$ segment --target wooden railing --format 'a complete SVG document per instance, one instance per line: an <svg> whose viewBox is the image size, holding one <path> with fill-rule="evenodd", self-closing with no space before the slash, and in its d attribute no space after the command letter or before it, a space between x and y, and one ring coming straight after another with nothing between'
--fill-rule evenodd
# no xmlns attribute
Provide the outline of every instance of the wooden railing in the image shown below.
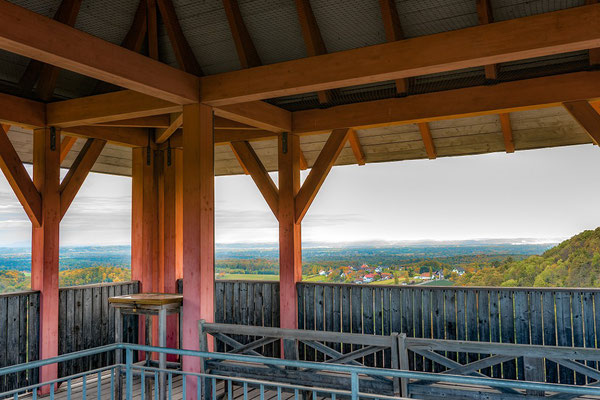
<svg viewBox="0 0 600 400"><path fill-rule="evenodd" d="M24 291L0 295L0 368L39 359L39 342L38 337L40 300L39 291ZM38 382L39 377L38 370L30 370L0 377L0 391L5 391L27 386Z"/></svg>
<svg viewBox="0 0 600 400"><path fill-rule="evenodd" d="M109 307L108 298L114 296L125 294L138 293L139 284L136 280L128 282L107 283L59 288L59 354L64 354L80 350L88 349L108 344L114 343L115 325L114 310ZM59 373L61 377L113 364L114 353L104 353L59 364ZM123 337L125 342L138 343L138 319L133 316L125 316L123 326Z"/></svg>

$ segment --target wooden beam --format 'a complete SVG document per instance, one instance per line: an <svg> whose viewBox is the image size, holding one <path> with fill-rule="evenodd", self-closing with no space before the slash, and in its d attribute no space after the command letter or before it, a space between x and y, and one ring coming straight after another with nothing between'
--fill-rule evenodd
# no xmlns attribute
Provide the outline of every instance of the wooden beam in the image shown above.
<svg viewBox="0 0 600 400"><path fill-rule="evenodd" d="M155 143L163 143L167 141L171 137L173 133L183 125L183 113L180 113L172 118L171 125L170 123L169 127L163 130L157 131L156 136Z"/></svg>
<svg viewBox="0 0 600 400"><path fill-rule="evenodd" d="M106 141L97 139L88 139L82 148L60 185L60 218L62 219L66 213L75 197L85 180L106 144Z"/></svg>
<svg viewBox="0 0 600 400"><path fill-rule="evenodd" d="M433 140L428 123L424 122L425 123L419 123L418 126L421 133L425 149L429 159L436 159L436 153L435 146Z"/></svg>
<svg viewBox="0 0 600 400"><path fill-rule="evenodd" d="M155 60L159 60L158 47L158 32L157 13L156 0L147 0L147 37L148 53L149 57Z"/></svg>
<svg viewBox="0 0 600 400"><path fill-rule="evenodd" d="M0 48L7 51L31 58L65 69L179 104L187 104L199 101L199 82L197 77L90 35L3 0L0 4Z"/></svg>
<svg viewBox="0 0 600 400"><path fill-rule="evenodd" d="M395 0L379 0L383 23L386 35L386 40L389 42L393 42L403 40L404 36L401 25L399 16L398 14ZM408 82L407 78L403 78L395 80L396 90L398 94L405 94L408 89Z"/></svg>
<svg viewBox="0 0 600 400"><path fill-rule="evenodd" d="M326 54L328 53L315 17L309 0L296 0L296 7L305 45L307 54L310 57ZM319 101L322 105L331 101L330 92L326 91L318 91L317 93Z"/></svg>
<svg viewBox="0 0 600 400"><path fill-rule="evenodd" d="M476 0L476 5L478 14L479 24L482 25L488 24L493 22L493 15L490 0ZM491 80L498 80L498 68L497 64L489 64L484 66L485 74L486 79Z"/></svg>
<svg viewBox="0 0 600 400"><path fill-rule="evenodd" d="M251 176L262 195L274 214L276 218L278 218L279 206L279 190L269 175L266 169L253 149L251 145L247 142L232 142L231 146L235 149L235 153L239 156L241 163Z"/></svg>
<svg viewBox="0 0 600 400"><path fill-rule="evenodd" d="M293 113L293 133L322 133L335 129L346 127L362 128L377 127L486 115L493 115L509 112L560 106L563 102L583 99L596 100L600 99L600 71L591 71L502 83L490 86L480 86L419 95L338 106L324 109L301 111Z"/></svg>
<svg viewBox="0 0 600 400"><path fill-rule="evenodd" d="M354 129L350 129L348 140L358 164L359 165L365 165L365 157L363 149L356 131Z"/></svg>
<svg viewBox="0 0 600 400"><path fill-rule="evenodd" d="M157 0L160 12L176 58L181 69L186 72L198 76L203 75L202 70L195 56L193 51L184 35L177 16L172 0Z"/></svg>
<svg viewBox="0 0 600 400"><path fill-rule="evenodd" d="M415 38L264 66L203 77L200 89L202 102L213 106L266 99L289 95L397 79L461 69L592 48L600 46L600 26L597 22L600 17L600 4L596 4L536 15L432 35Z"/></svg>
<svg viewBox="0 0 600 400"><path fill-rule="evenodd" d="M215 130L215 145L227 145L231 142L240 141L252 141L271 140L275 139L278 135L268 131L252 130L226 129L221 129L219 130ZM171 138L171 146L178 148L183 146L183 133L181 129L173 134Z"/></svg>
<svg viewBox="0 0 600 400"><path fill-rule="evenodd" d="M296 222L300 223L305 215L334 164L343 148L348 137L349 129L339 129L332 132L315 162L308 176L297 194L295 202L295 214Z"/></svg>
<svg viewBox="0 0 600 400"><path fill-rule="evenodd" d="M305 170L308 169L308 163L303 152L301 148L299 150L299 158L300 168L301 170Z"/></svg>
<svg viewBox="0 0 600 400"><path fill-rule="evenodd" d="M590 136L594 142L596 144L600 143L600 114L586 100L580 100L578 101L566 102L562 105L584 129Z"/></svg>
<svg viewBox="0 0 600 400"><path fill-rule="evenodd" d="M60 163L62 164L68 154L78 138L70 136L66 136L62 138L61 142L60 159Z"/></svg>
<svg viewBox="0 0 600 400"><path fill-rule="evenodd" d="M21 77L19 84L25 93L30 92L38 81L47 80L49 74L54 67L46 68L48 65L36 60L30 60L25 71ZM63 0L60 5L55 14L54 19L59 22L72 27L75 23L81 4L82 0ZM43 80L41 77L42 72L46 75ZM38 88L38 94L40 93Z"/></svg>
<svg viewBox="0 0 600 400"><path fill-rule="evenodd" d="M40 292L40 311L39 344L40 348L39 359L46 359L58 356L59 318L59 245L60 223L60 196L59 189L60 177L59 148L56 144L54 134L50 128L34 129L33 140L33 181L42 198L41 226L32 228L32 239L31 288ZM57 363L40 368L39 378L41 383L51 381L58 377Z"/></svg>
<svg viewBox="0 0 600 400"><path fill-rule="evenodd" d="M88 126L82 126L80 127L75 127L65 128L62 132L64 135L85 138L91 138L103 140L113 144L130 147L146 147L148 143L148 130L141 128L126 128L110 127Z"/></svg>
<svg viewBox="0 0 600 400"><path fill-rule="evenodd" d="M600 64L600 48L594 48L589 50L589 61L592 66ZM598 0L586 0L585 5L590 5L598 3Z"/></svg>
<svg viewBox="0 0 600 400"><path fill-rule="evenodd" d="M185 123L184 129L183 188L183 277L185 283L183 290L183 310L184 316L182 338L182 348L199 351L198 321L203 319L207 322L213 322L214 318L214 168L213 109L202 104L186 105L183 110ZM182 369L187 372L201 373L202 369L202 361L197 357L182 357ZM188 393L196 393L196 379L192 377L187 382Z"/></svg>
<svg viewBox="0 0 600 400"><path fill-rule="evenodd" d="M0 122L11 125L15 125L29 128L40 127L44 126L46 118L45 104L43 103L5 94L0 93Z"/></svg>
<svg viewBox="0 0 600 400"><path fill-rule="evenodd" d="M223 106L215 109L215 115L231 120L262 129L278 133L283 132L290 132L292 125L292 113L283 109L264 102L250 102Z"/></svg>
<svg viewBox="0 0 600 400"><path fill-rule="evenodd" d="M34 227L40 227L42 222L42 202L40 194L29 175L8 137L7 133L9 127L0 125L0 168L32 223Z"/></svg>
<svg viewBox="0 0 600 400"><path fill-rule="evenodd" d="M260 66L262 63L242 17L237 0L222 0L225 12L227 17L231 32L236 48L240 64L242 68L248 68Z"/></svg>
<svg viewBox="0 0 600 400"><path fill-rule="evenodd" d="M245 175L249 175L250 174L245 165L239 154L237 152L232 142L229 142L230 148L244 172Z"/></svg>
<svg viewBox="0 0 600 400"><path fill-rule="evenodd" d="M279 240L280 302L280 327L287 329L296 329L298 325L297 283L302 280L302 263L301 224L296 221L296 202L301 182L300 178L299 157L300 142L298 135L287 134L287 144L284 140L285 134L278 137L278 168L279 190ZM288 358L295 354L296 344L283 342L283 354Z"/></svg>
<svg viewBox="0 0 600 400"><path fill-rule="evenodd" d="M168 113L163 115L156 115L144 117L131 118L122 120L103 122L93 125L97 126L112 127L128 127L151 128L160 128L167 129L171 124L171 117Z"/></svg>
<svg viewBox="0 0 600 400"><path fill-rule="evenodd" d="M181 112L181 106L173 103L137 92L125 90L121 91L62 101L47 104L46 111L46 117L48 126L67 127L96 124L133 118L145 117L176 112Z"/></svg>
<svg viewBox="0 0 600 400"><path fill-rule="evenodd" d="M515 147L513 138L512 127L509 114L507 113L499 114L501 126L503 134L504 141L505 147L507 153L514 153Z"/></svg>

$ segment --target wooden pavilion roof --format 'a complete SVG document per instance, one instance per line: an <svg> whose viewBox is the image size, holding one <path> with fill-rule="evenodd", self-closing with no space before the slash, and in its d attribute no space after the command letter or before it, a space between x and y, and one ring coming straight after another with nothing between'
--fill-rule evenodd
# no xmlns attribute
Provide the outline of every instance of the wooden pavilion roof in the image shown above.
<svg viewBox="0 0 600 400"><path fill-rule="evenodd" d="M199 101L215 106L216 147L215 170L217 176L244 173L230 143L248 140L268 171L277 169L277 135L283 132L299 133L306 167L312 166L332 129L353 127L352 135L335 163L339 165L478 154L590 143L600 130L600 117L593 111L600 96L600 71L596 71L600 33L596 23L600 8L594 1L450 0L343 0L260 1L256 0L105 0L18 0L9 2L59 22L60 26L35 19L2 1L0 39L0 120L11 126L9 136L24 163L32 160L31 128L46 125L60 127L66 135L109 140L92 170L119 175L131 175L131 148L147 146L149 136L162 147L169 134L173 148L181 144L181 104ZM42 43L45 31L57 42L66 37L83 45L69 55L50 41ZM65 157L62 166L70 167L84 143L80 138ZM78 30L102 39L97 43L77 34ZM22 28L30 23L38 37ZM132 72L118 73L129 66ZM123 46L120 53L112 45Z"/></svg>

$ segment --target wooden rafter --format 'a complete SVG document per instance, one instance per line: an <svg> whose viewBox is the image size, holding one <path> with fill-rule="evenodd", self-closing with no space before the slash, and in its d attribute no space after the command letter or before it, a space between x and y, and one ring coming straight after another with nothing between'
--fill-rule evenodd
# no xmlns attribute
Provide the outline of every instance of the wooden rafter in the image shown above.
<svg viewBox="0 0 600 400"><path fill-rule="evenodd" d="M244 172L245 175L249 175L250 174L245 165L243 161L237 152L234 146L233 147L233 142L229 142L230 148Z"/></svg>
<svg viewBox="0 0 600 400"><path fill-rule="evenodd" d="M84 138L93 138L103 140L118 145L130 147L146 147L148 143L148 130L141 128L128 128L89 126L81 126L77 127L73 127L65 128L61 131L64 135Z"/></svg>
<svg viewBox="0 0 600 400"><path fill-rule="evenodd" d="M437 156L435 147L431 133L428 123L424 122L418 124L418 125L422 138L427 155L429 159L435 159Z"/></svg>
<svg viewBox="0 0 600 400"><path fill-rule="evenodd" d="M299 133L326 132L337 128L352 127L358 129L424 122L446 119L462 118L534 109L539 108L561 106L563 102L584 99L596 101L600 98L600 71L589 71L531 79L424 94L338 106L325 109L298 111L293 114L293 125L292 132Z"/></svg>
<svg viewBox="0 0 600 400"><path fill-rule="evenodd" d="M589 59L590 65L596 65L600 64L600 48L596 47L589 50ZM586 5L592 5L598 3L598 0L586 0Z"/></svg>
<svg viewBox="0 0 600 400"><path fill-rule="evenodd" d="M34 101L18 97L0 93L0 122L7 124L27 127L28 128L40 127L45 125L46 121L46 107L44 103Z"/></svg>
<svg viewBox="0 0 600 400"><path fill-rule="evenodd" d="M578 50L582 50L600 46L600 4L596 4L504 21L433 35L418 37L345 51L242 70L208 76L201 78L200 90L202 102L213 106L259 100L289 95L397 79L474 67ZM386 55L385 62L381 62L381 55Z"/></svg>
<svg viewBox="0 0 600 400"><path fill-rule="evenodd" d="M248 31L241 14L237 0L222 0L225 12L227 17L231 32L236 48L240 64L242 68L249 68L262 65L261 60Z"/></svg>
<svg viewBox="0 0 600 400"><path fill-rule="evenodd" d="M155 140L156 143L163 143L167 141L173 134L178 129L183 125L183 112L174 116L171 121L170 125L166 129L158 131L157 132Z"/></svg>
<svg viewBox="0 0 600 400"><path fill-rule="evenodd" d="M514 153L515 148L511 123L509 113L499 113L500 120L503 136L505 147L507 153Z"/></svg>
<svg viewBox="0 0 600 400"><path fill-rule="evenodd" d="M25 92L31 91L36 82L38 82L37 93L43 100L49 100L54 89L58 75L58 69L53 66L46 64L36 60L31 60L21 78L19 84ZM59 22L70 26L74 26L78 15L82 0L63 0L60 5L55 14L54 19Z"/></svg>
<svg viewBox="0 0 600 400"><path fill-rule="evenodd" d="M141 55L45 17L4 0L0 5L0 48L4 50L41 61L65 69L179 104L195 103L199 101L199 82L197 77Z"/></svg>
<svg viewBox="0 0 600 400"><path fill-rule="evenodd" d="M60 163L62 164L68 154L78 138L70 136L66 136L62 138L61 142L60 159Z"/></svg>
<svg viewBox="0 0 600 400"><path fill-rule="evenodd" d="M493 22L493 15L490 0L476 0L476 5L478 14L479 22L482 25L488 24ZM498 68L497 64L489 64L484 66L486 79L492 80L496 80L498 77Z"/></svg>
<svg viewBox="0 0 600 400"><path fill-rule="evenodd" d="M100 154L106 143L106 141L95 139L88 139L70 168L60 185L60 206L61 220L66 213L68 209Z"/></svg>
<svg viewBox="0 0 600 400"><path fill-rule="evenodd" d="M357 133L354 129L350 129L348 140L358 164L359 165L365 165L365 155Z"/></svg>
<svg viewBox="0 0 600 400"><path fill-rule="evenodd" d="M348 138L349 128L344 129L337 129L332 132L315 162L308 176L296 196L295 203L295 214L296 222L299 223L305 215L334 164L343 148Z"/></svg>
<svg viewBox="0 0 600 400"><path fill-rule="evenodd" d="M147 0L147 35L148 55L155 60L159 60L158 47L158 32L157 9L156 0Z"/></svg>
<svg viewBox="0 0 600 400"><path fill-rule="evenodd" d="M296 7L305 45L308 57L326 54L327 50L309 0L296 0ZM319 103L324 104L329 102L331 98L331 92L322 90L317 92Z"/></svg>
<svg viewBox="0 0 600 400"><path fill-rule="evenodd" d="M562 105L586 131L590 136L594 142L596 144L600 143L600 114L592 107L588 101L582 100L577 101L567 102Z"/></svg>
<svg viewBox="0 0 600 400"><path fill-rule="evenodd" d="M168 35L171 43L178 63L181 69L191 74L198 76L203 75L200 65L195 56L192 49L184 35L177 16L172 0L156 0Z"/></svg>
<svg viewBox="0 0 600 400"><path fill-rule="evenodd" d="M42 216L42 202L40 193L38 191L9 139L7 133L10 126L4 125L0 125L0 168L4 174L7 180L32 223L35 228L41 226Z"/></svg>
<svg viewBox="0 0 600 400"><path fill-rule="evenodd" d="M299 149L299 160L300 168L301 170L305 170L308 169L308 163L305 157L304 153L300 147Z"/></svg>
<svg viewBox="0 0 600 400"><path fill-rule="evenodd" d="M277 219L279 209L279 192L277 187L269 175L266 169L253 149L251 145L248 142L245 141L241 142L232 142L231 145L243 166L249 173Z"/></svg>
<svg viewBox="0 0 600 400"><path fill-rule="evenodd" d="M382 17L387 41L392 42L405 39L402 29L399 16L398 14L395 0L379 0ZM396 89L398 94L405 94L408 89L408 80L405 78L395 80Z"/></svg>
<svg viewBox="0 0 600 400"><path fill-rule="evenodd" d="M283 132L289 132L292 127L292 113L288 111L265 102L259 101L253 102L236 104L219 107L214 110L216 116L217 116L258 128L278 133Z"/></svg>

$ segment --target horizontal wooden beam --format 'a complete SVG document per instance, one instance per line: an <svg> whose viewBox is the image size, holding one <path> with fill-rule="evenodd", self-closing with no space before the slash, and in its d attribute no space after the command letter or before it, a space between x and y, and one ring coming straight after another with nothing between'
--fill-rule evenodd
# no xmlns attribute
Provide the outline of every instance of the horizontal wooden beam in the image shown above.
<svg viewBox="0 0 600 400"><path fill-rule="evenodd" d="M32 223L34 227L40 227L42 220L42 201L41 196L24 166L13 146L7 134L9 127L4 125L0 125L0 168Z"/></svg>
<svg viewBox="0 0 600 400"><path fill-rule="evenodd" d="M215 145L225 145L231 142L246 141L250 141L271 140L276 139L278 135L272 132L259 130L221 129L219 130L215 130L214 135ZM183 143L182 129L178 129L171 137L171 147L182 147Z"/></svg>
<svg viewBox="0 0 600 400"><path fill-rule="evenodd" d="M294 112L293 117L293 133L322 133L345 127L363 128L378 127L503 113L548 107L561 106L563 102L585 99L594 101L600 99L600 71L589 71L503 83L490 86L480 86L404 97L351 104L328 108Z"/></svg>
<svg viewBox="0 0 600 400"><path fill-rule="evenodd" d="M146 147L148 144L148 130L143 128L123 128L111 127L89 126L80 126L78 127L72 127L63 129L62 132L64 135L84 138L91 138L103 140L113 144L130 147Z"/></svg>
<svg viewBox="0 0 600 400"><path fill-rule="evenodd" d="M90 171L106 144L106 141L97 139L88 139L82 148L60 185L60 218L63 218Z"/></svg>
<svg viewBox="0 0 600 400"><path fill-rule="evenodd" d="M162 128L164 129L169 127L171 123L170 115L166 114L161 115L155 115L151 116L134 118L122 120L98 123L94 125L100 126L115 127L131 127L154 128ZM258 130L259 128L220 117L215 117L214 122L214 129L227 129L250 130Z"/></svg>
<svg viewBox="0 0 600 400"><path fill-rule="evenodd" d="M0 122L9 125L15 125L28 128L43 127L45 124L46 115L44 103L34 101L18 97L0 93Z"/></svg>
<svg viewBox="0 0 600 400"><path fill-rule="evenodd" d="M88 125L111 121L115 121L177 112L181 112L181 106L176 104L134 91L125 90L116 92L57 102L47 104L46 111L47 126L66 127Z"/></svg>
<svg viewBox="0 0 600 400"><path fill-rule="evenodd" d="M215 115L221 117L234 121L269 131L278 133L283 132L289 132L292 127L292 113L283 109L261 101L228 105L215 108Z"/></svg>
<svg viewBox="0 0 600 400"><path fill-rule="evenodd" d="M308 210L343 148L348 137L349 129L337 129L332 132L316 160L310 172L295 198L295 214L296 222L300 223Z"/></svg>
<svg viewBox="0 0 600 400"><path fill-rule="evenodd" d="M242 164L243 168L247 170L277 219L278 216L279 208L279 190L269 175L266 169L250 144L244 141L245 142L232 142L231 145Z"/></svg>
<svg viewBox="0 0 600 400"><path fill-rule="evenodd" d="M195 76L78 30L6 1L0 1L0 48L8 51L71 71L179 104L197 103L199 99L199 79Z"/></svg>
<svg viewBox="0 0 600 400"><path fill-rule="evenodd" d="M411 77L555 54L587 49L600 46L600 3L463 29L366 47L242 70L218 74L201 78L200 95L202 102L214 106L267 99L277 97Z"/></svg>
<svg viewBox="0 0 600 400"><path fill-rule="evenodd" d="M564 107L585 130L596 144L600 144L600 114L586 100L578 100L580 101L565 102Z"/></svg>

